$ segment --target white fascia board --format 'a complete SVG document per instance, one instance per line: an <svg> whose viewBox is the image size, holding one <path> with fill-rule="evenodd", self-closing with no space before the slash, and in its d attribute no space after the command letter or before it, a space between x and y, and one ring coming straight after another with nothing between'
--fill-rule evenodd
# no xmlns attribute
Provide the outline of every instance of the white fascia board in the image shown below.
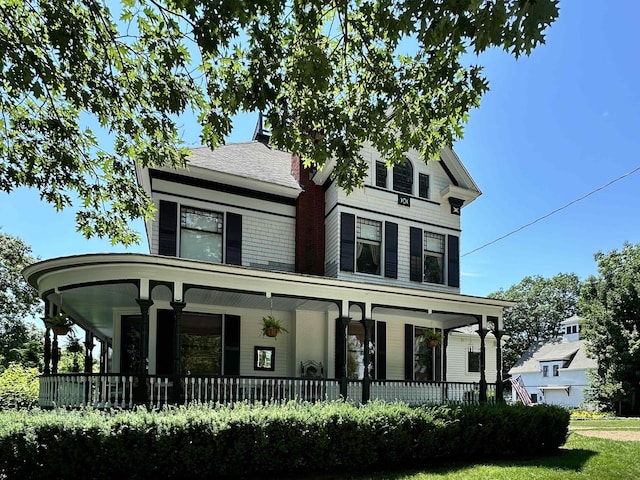
<svg viewBox="0 0 640 480"><path fill-rule="evenodd" d="M454 185L450 185L441 190L440 194L443 199L454 198L464 200L463 207L469 204L481 194L477 191L471 190Z"/></svg>
<svg viewBox="0 0 640 480"><path fill-rule="evenodd" d="M264 193L277 195L296 199L300 194L303 188L292 188L287 186L249 178L217 171L195 166L190 166L186 169L178 169L164 168L158 169L166 172L173 173L190 177L200 180L215 182Z"/></svg>
<svg viewBox="0 0 640 480"><path fill-rule="evenodd" d="M331 158L325 162L324 166L313 175L312 179L315 184L322 186L330 177L332 173L335 166L336 162L335 158Z"/></svg>
<svg viewBox="0 0 640 480"><path fill-rule="evenodd" d="M490 298L364 283L310 275L256 269L245 267L210 263L174 257L134 253L109 253L105 254L87 254L56 258L35 263L23 270L24 278L41 293L65 283L78 283L82 278L94 281L107 281L125 278L170 278L181 281L183 276L189 283L208 285L214 278L219 285L229 281L238 283L239 288L247 289L249 284L254 291L309 295L310 290L324 298L348 298L355 301L371 302L377 300L390 306L406 306L407 298L412 298L418 303L428 301L434 310L445 309L453 304L457 304L459 313L478 314L478 309L484 307L489 315L496 314L493 310L516 305L514 302Z"/></svg>
<svg viewBox="0 0 640 480"><path fill-rule="evenodd" d="M454 150L449 147L445 147L440 154L442 159L444 159L447 166L458 182L460 186L469 190L477 192L476 197L483 194Z"/></svg>

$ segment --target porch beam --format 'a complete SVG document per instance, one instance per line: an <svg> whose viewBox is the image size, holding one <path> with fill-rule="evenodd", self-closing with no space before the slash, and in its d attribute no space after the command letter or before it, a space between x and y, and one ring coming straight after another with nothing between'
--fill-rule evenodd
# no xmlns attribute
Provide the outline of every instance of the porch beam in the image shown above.
<svg viewBox="0 0 640 480"><path fill-rule="evenodd" d="M181 323L181 319L183 311L186 306L186 303L181 301L172 301L170 304L174 312L175 321L174 324L174 369L173 392L173 399L177 404L180 400L181 390L180 378L181 370L181 344L180 339Z"/></svg>
<svg viewBox="0 0 640 480"><path fill-rule="evenodd" d="M374 320L370 318L363 318L361 322L364 328L364 344L363 361L364 365L362 393L362 404L366 404L369 400L370 396L370 389L371 379L369 369L368 367L370 362L370 354L369 345L371 341L371 330L374 323Z"/></svg>
<svg viewBox="0 0 640 480"><path fill-rule="evenodd" d="M493 324L492 332L496 340L496 400L499 402L504 402L503 387L503 373L501 341L504 331L500 329L500 324L499 317L488 316L488 322Z"/></svg>
<svg viewBox="0 0 640 480"><path fill-rule="evenodd" d="M477 332L480 337L480 381L479 402L484 405L487 401L487 392L486 369L486 345L485 340L488 330L486 327L485 318L486 317L482 316Z"/></svg>

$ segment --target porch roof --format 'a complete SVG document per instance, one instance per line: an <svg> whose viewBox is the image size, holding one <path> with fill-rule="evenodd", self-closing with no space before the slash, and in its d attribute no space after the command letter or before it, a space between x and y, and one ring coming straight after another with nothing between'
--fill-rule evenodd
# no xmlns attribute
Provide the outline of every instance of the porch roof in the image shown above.
<svg viewBox="0 0 640 480"><path fill-rule="evenodd" d="M24 270L23 275L42 297L64 309L82 327L107 340L112 337L113 311L134 311L139 308L135 298L150 298L156 301L184 301L188 304L212 304L227 307L286 310L302 309L320 311L335 309L336 315L345 315L355 305L360 305L375 318L376 313L397 314L405 318L427 318L438 328L454 328L470 324L470 318L484 315L502 318L502 308L515 305L508 301L413 288L386 286L294 273L260 270L246 267L209 263L186 259L135 253L111 253L107 254L90 254L57 258L35 263Z"/></svg>

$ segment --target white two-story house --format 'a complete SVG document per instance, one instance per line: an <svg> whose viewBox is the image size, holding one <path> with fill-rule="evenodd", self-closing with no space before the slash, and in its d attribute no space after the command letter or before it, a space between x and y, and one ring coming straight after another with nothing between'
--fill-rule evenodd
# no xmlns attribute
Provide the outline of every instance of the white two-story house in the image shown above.
<svg viewBox="0 0 640 480"><path fill-rule="evenodd" d="M585 399L585 392L589 387L588 372L597 368L597 361L587 355L586 348L584 340L580 340L580 316L572 316L561 323L561 337L554 341L532 346L528 351L523 354L508 373L514 377L521 377L525 388L530 395L532 403L542 403L562 405L575 408L580 406ZM515 388L513 394L513 402L517 401Z"/></svg>
<svg viewBox="0 0 640 480"><path fill-rule="evenodd" d="M99 374L90 374L91 348L87 349L86 373L64 375L57 372L57 337L48 327L45 339L45 373L41 382L41 405L114 404L213 401L347 398L360 403L375 398L422 403L486 401L502 394L501 347L502 313L510 302L460 294L460 222L462 210L481 193L455 153L447 147L438 161L426 163L414 152L408 152L405 163L388 169L384 158L368 147L362 154L370 165L365 186L348 195L333 182L331 161L319 172L305 167L297 156L270 148L267 135L258 127L253 141L225 145L212 152L208 147L193 148L187 169L137 168L138 181L157 206L157 217L145 224L150 254L91 254L45 260L25 269L25 277L41 294L50 317L63 311L85 332L88 346L100 344ZM288 331L273 338L262 335L262 317L276 316ZM441 332L442 340L436 347L426 347L421 338L426 329Z"/></svg>

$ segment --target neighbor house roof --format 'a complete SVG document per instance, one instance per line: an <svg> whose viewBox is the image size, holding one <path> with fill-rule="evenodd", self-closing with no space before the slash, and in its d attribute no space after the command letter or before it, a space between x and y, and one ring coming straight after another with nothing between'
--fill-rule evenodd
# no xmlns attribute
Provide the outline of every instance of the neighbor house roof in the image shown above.
<svg viewBox="0 0 640 480"><path fill-rule="evenodd" d="M286 152L273 149L258 141L240 143L232 143L221 146L213 150L205 146L191 148L192 155L187 158L190 167L196 167L275 184L300 190L300 186L293 176L291 170L291 154Z"/></svg>
<svg viewBox="0 0 640 480"><path fill-rule="evenodd" d="M532 373L539 372L541 368L540 362L555 361L569 361L570 363L564 368L568 370L583 370L597 367L596 359L589 358L586 353L585 341L581 340L573 342L563 342L559 340L557 341L535 345L525 352L512 368L509 370L509 374L513 375L525 373Z"/></svg>

